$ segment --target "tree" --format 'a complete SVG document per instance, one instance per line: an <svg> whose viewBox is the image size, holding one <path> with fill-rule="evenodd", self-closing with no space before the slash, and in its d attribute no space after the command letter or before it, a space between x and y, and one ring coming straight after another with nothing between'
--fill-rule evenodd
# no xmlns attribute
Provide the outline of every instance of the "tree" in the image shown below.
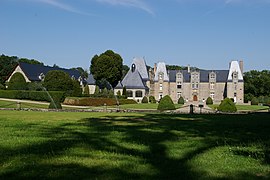
<svg viewBox="0 0 270 180"><path fill-rule="evenodd" d="M85 85L84 89L84 93L85 95L89 95L90 94L88 85Z"/></svg>
<svg viewBox="0 0 270 180"><path fill-rule="evenodd" d="M114 87L116 86L118 81L121 80L123 67L123 61L120 55L115 53L111 50L107 50L107 51L99 55L100 56L96 55L94 56L91 61L90 71L93 75L96 81L97 80L105 79Z"/></svg>
<svg viewBox="0 0 270 180"><path fill-rule="evenodd" d="M37 64L44 65L44 63L34 59L30 59L32 60L25 58L21 58L17 61L20 62L22 62L30 64Z"/></svg>
<svg viewBox="0 0 270 180"><path fill-rule="evenodd" d="M161 99L157 109L161 111L170 110L175 110L175 107L173 102L170 96L168 95L165 96Z"/></svg>
<svg viewBox="0 0 270 180"><path fill-rule="evenodd" d="M72 70L76 70L80 72L81 77L88 78L88 73L86 69L85 71L82 67L78 67L76 68L71 68Z"/></svg>
<svg viewBox="0 0 270 180"><path fill-rule="evenodd" d="M123 88L122 95L123 97L127 97L127 91L125 85Z"/></svg>
<svg viewBox="0 0 270 180"><path fill-rule="evenodd" d="M1 55L0 58L0 84L4 85L6 80L7 80L8 76L11 75L12 72L18 63L18 57L14 56L10 57L9 56Z"/></svg>
<svg viewBox="0 0 270 180"><path fill-rule="evenodd" d="M96 85L94 94L97 95L100 93L100 89L98 85L97 87Z"/></svg>
<svg viewBox="0 0 270 180"><path fill-rule="evenodd" d="M8 89L11 90L26 90L27 88L27 83L24 77L21 73L18 72L14 74L13 75L10 80L8 84Z"/></svg>
<svg viewBox="0 0 270 180"><path fill-rule="evenodd" d="M72 84L73 86L70 94L72 95L70 96L77 97L78 97L82 95L82 91L79 81L75 80L72 80Z"/></svg>
<svg viewBox="0 0 270 180"><path fill-rule="evenodd" d="M130 69L129 66L125 65L123 65L122 72L122 78L120 79L123 79L129 70Z"/></svg>
<svg viewBox="0 0 270 180"><path fill-rule="evenodd" d="M66 72L58 70L52 70L47 73L44 80L44 87L49 91L68 91L73 90L73 84L72 80L68 74Z"/></svg>
<svg viewBox="0 0 270 180"><path fill-rule="evenodd" d="M211 97L208 97L206 101L207 106L208 105L212 105L213 103L213 101Z"/></svg>
<svg viewBox="0 0 270 180"><path fill-rule="evenodd" d="M226 112L236 112L237 110L237 109L234 102L229 98L225 98L220 104L218 108L219 111Z"/></svg>
<svg viewBox="0 0 270 180"><path fill-rule="evenodd" d="M149 98L149 102L152 103L156 103L156 100L154 96L150 96Z"/></svg>

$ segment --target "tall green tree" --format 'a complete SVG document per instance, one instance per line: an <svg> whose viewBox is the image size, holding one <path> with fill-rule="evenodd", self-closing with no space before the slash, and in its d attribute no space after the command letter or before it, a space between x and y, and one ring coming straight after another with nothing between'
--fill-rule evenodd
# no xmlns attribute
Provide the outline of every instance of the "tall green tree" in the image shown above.
<svg viewBox="0 0 270 180"><path fill-rule="evenodd" d="M66 72L58 70L52 70L47 73L44 80L44 84L43 84L45 88L49 91L68 91L73 90L73 82L69 75Z"/></svg>
<svg viewBox="0 0 270 180"><path fill-rule="evenodd" d="M6 80L7 80L7 79L11 74L14 69L18 63L18 57L14 56L8 57L10 56L1 55L0 58L0 84L4 85Z"/></svg>
<svg viewBox="0 0 270 180"><path fill-rule="evenodd" d="M79 71L81 76L85 78L88 78L88 74L87 70L85 70L81 67L75 67L77 68L72 68L70 69Z"/></svg>
<svg viewBox="0 0 270 180"><path fill-rule="evenodd" d="M10 80L8 84L8 89L11 90L26 90L27 88L27 83L24 77L21 73L18 72L14 74L13 75Z"/></svg>
<svg viewBox="0 0 270 180"><path fill-rule="evenodd" d="M20 62L22 62L30 64L37 64L44 65L44 63L34 59L21 58L17 61Z"/></svg>
<svg viewBox="0 0 270 180"><path fill-rule="evenodd" d="M96 81L97 80L105 79L114 87L116 86L118 81L121 80L123 67L123 60L121 56L119 54L115 53L111 50L107 50L107 51L99 55L100 56L96 55L94 56L91 61L90 71L93 75Z"/></svg>

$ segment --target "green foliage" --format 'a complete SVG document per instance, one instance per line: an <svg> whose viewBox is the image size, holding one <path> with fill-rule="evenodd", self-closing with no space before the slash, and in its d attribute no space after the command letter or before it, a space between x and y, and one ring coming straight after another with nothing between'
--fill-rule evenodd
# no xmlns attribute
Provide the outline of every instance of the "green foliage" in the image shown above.
<svg viewBox="0 0 270 180"><path fill-rule="evenodd" d="M76 70L80 72L81 77L88 78L88 73L86 69L85 71L82 67L78 67L76 68L71 68L72 70Z"/></svg>
<svg viewBox="0 0 270 180"><path fill-rule="evenodd" d="M5 88L5 86L0 83L0 90L4 90Z"/></svg>
<svg viewBox="0 0 270 180"><path fill-rule="evenodd" d="M27 89L27 90L34 91L42 91L43 89L42 83L40 82L30 82L29 84L28 82Z"/></svg>
<svg viewBox="0 0 270 180"><path fill-rule="evenodd" d="M109 89L105 88L102 90L102 94L105 96L109 95L108 94L108 90Z"/></svg>
<svg viewBox="0 0 270 180"><path fill-rule="evenodd" d="M84 93L85 95L89 95L90 94L89 90L89 86L87 85L85 85L84 89Z"/></svg>
<svg viewBox="0 0 270 180"><path fill-rule="evenodd" d="M142 100L142 103L148 103L148 99L145 95Z"/></svg>
<svg viewBox="0 0 270 180"><path fill-rule="evenodd" d="M156 100L154 96L150 96L149 98L149 102L152 103L156 103Z"/></svg>
<svg viewBox="0 0 270 180"><path fill-rule="evenodd" d="M261 71L251 70L253 71L245 72L244 75L244 86L245 94L250 94L256 97L262 96L266 96L270 95L270 72L269 70L265 70Z"/></svg>
<svg viewBox="0 0 270 180"><path fill-rule="evenodd" d="M254 97L253 97L251 101L251 105L258 105L259 103L258 98Z"/></svg>
<svg viewBox="0 0 270 180"><path fill-rule="evenodd" d="M224 112L236 112L237 110L237 109L233 101L229 98L225 98L220 104L218 108L219 111Z"/></svg>
<svg viewBox="0 0 270 180"><path fill-rule="evenodd" d="M17 61L20 62L31 64L40 65L44 65L44 63L34 59L30 59L32 60L25 58L21 58Z"/></svg>
<svg viewBox="0 0 270 180"><path fill-rule="evenodd" d="M123 65L122 70L122 78L120 79L123 79L129 70L130 69L129 66L125 65Z"/></svg>
<svg viewBox="0 0 270 180"><path fill-rule="evenodd" d="M184 104L185 102L184 98L181 96L178 100L178 104Z"/></svg>
<svg viewBox="0 0 270 180"><path fill-rule="evenodd" d="M120 97L121 95L121 93L119 89L117 92L117 96Z"/></svg>
<svg viewBox="0 0 270 180"><path fill-rule="evenodd" d="M49 93L52 98L56 101L63 102L65 98L65 93L60 91L52 91L48 92L42 91L34 91L16 90L0 90L0 97L2 98L19 99L24 99L38 101L45 101L50 102L51 100L48 94Z"/></svg>
<svg viewBox="0 0 270 180"><path fill-rule="evenodd" d="M175 107L173 102L170 96L168 95L165 96L161 99L157 109L161 111L170 110L175 110Z"/></svg>
<svg viewBox="0 0 270 180"><path fill-rule="evenodd" d="M51 109L62 109L61 103L58 101L54 101L56 102L51 101L48 108Z"/></svg>
<svg viewBox="0 0 270 180"><path fill-rule="evenodd" d="M213 101L211 97L208 97L206 101L207 106L208 105L212 105L213 103Z"/></svg>
<svg viewBox="0 0 270 180"><path fill-rule="evenodd" d="M125 86L123 87L122 96L127 97L127 91Z"/></svg>
<svg viewBox="0 0 270 180"><path fill-rule="evenodd" d="M73 87L74 85L71 78L70 77L66 72L58 70L52 70L47 73L44 80L44 87L49 91L68 91L73 90Z"/></svg>
<svg viewBox="0 0 270 180"><path fill-rule="evenodd" d="M14 56L10 57L9 56L1 55L0 58L0 84L4 85L5 83L5 82L14 70L16 66L18 63L18 57Z"/></svg>
<svg viewBox="0 0 270 180"><path fill-rule="evenodd" d="M75 97L79 97L82 96L82 89L80 85L79 81L75 80L72 80L72 84L73 86L71 92L71 96Z"/></svg>
<svg viewBox="0 0 270 180"><path fill-rule="evenodd" d="M18 72L14 74L13 75L10 80L8 84L8 90L26 90L27 88L27 83L24 77L21 73Z"/></svg>
<svg viewBox="0 0 270 180"><path fill-rule="evenodd" d="M87 98L73 98L67 97L64 102L64 104L70 105L85 106L104 106L105 103L108 107L109 106L117 105L117 102L115 98L95 98L91 97ZM129 99L119 99L119 104L137 104L136 101Z"/></svg>
<svg viewBox="0 0 270 180"><path fill-rule="evenodd" d="M90 71L93 75L95 80L99 81L97 80L105 79L114 87L116 86L118 81L121 80L123 67L123 61L120 55L110 50L107 50L107 51L99 55L100 56L96 55L94 56L91 61Z"/></svg>
<svg viewBox="0 0 270 180"><path fill-rule="evenodd" d="M244 94L244 103L249 103L247 102L251 101L254 96L250 93L246 94Z"/></svg>
<svg viewBox="0 0 270 180"><path fill-rule="evenodd" d="M100 89L98 85L97 87L96 85L94 94L97 95L100 93Z"/></svg>

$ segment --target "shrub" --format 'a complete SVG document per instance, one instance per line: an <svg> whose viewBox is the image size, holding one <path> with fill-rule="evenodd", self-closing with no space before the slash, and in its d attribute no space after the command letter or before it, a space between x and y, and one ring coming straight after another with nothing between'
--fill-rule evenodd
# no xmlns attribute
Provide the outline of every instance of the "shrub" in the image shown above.
<svg viewBox="0 0 270 180"><path fill-rule="evenodd" d="M127 95L127 91L125 85L123 88L122 96L126 97Z"/></svg>
<svg viewBox="0 0 270 180"><path fill-rule="evenodd" d="M258 105L259 103L258 99L255 97L253 97L251 101L251 105Z"/></svg>
<svg viewBox="0 0 270 180"><path fill-rule="evenodd" d="M105 103L108 107L109 106L117 105L117 102L115 98L92 98L94 97L86 98L80 98L69 97L65 98L64 104L70 105L85 106L104 106ZM136 104L136 101L129 99L120 99L118 100L120 105L125 104Z"/></svg>
<svg viewBox="0 0 270 180"><path fill-rule="evenodd" d="M185 102L183 97L181 96L178 100L178 104L184 104Z"/></svg>
<svg viewBox="0 0 270 180"><path fill-rule="evenodd" d="M8 83L8 89L11 90L26 90L27 88L27 83L24 77L21 73L18 72L14 74L13 75Z"/></svg>
<svg viewBox="0 0 270 180"><path fill-rule="evenodd" d="M142 100L142 103L148 103L148 99L145 95Z"/></svg>
<svg viewBox="0 0 270 180"><path fill-rule="evenodd" d="M250 93L246 94L244 94L244 103L249 103L247 102L251 101L254 96Z"/></svg>
<svg viewBox="0 0 270 180"><path fill-rule="evenodd" d="M43 89L43 87L41 83L37 82L30 82L29 84L28 82L27 88L28 90L33 91L42 91Z"/></svg>
<svg viewBox="0 0 270 180"><path fill-rule="evenodd" d="M149 102L152 103L156 103L156 100L154 96L150 96L149 98Z"/></svg>
<svg viewBox="0 0 270 180"><path fill-rule="evenodd" d="M165 96L161 99L157 109L161 111L170 110L175 110L175 107L173 102L170 96L168 95Z"/></svg>
<svg viewBox="0 0 270 180"><path fill-rule="evenodd" d="M229 98L225 98L220 104L218 108L219 111L226 112L236 112L237 110L237 109L233 101Z"/></svg>
<svg viewBox="0 0 270 180"><path fill-rule="evenodd" d="M84 93L85 95L89 95L90 94L89 90L89 86L87 85L85 85L84 89Z"/></svg>
<svg viewBox="0 0 270 180"><path fill-rule="evenodd" d="M52 91L48 92L42 91L34 91L16 90L0 90L0 97L4 98L17 99L25 99L37 101L45 101L49 102L51 101L50 96L56 101L63 102L65 98L65 93L60 91Z"/></svg>
<svg viewBox="0 0 270 180"><path fill-rule="evenodd" d="M234 98L230 98L231 101L234 102Z"/></svg>
<svg viewBox="0 0 270 180"><path fill-rule="evenodd" d="M117 92L117 96L120 97L121 95L121 93L119 89Z"/></svg>
<svg viewBox="0 0 270 180"><path fill-rule="evenodd" d="M4 90L5 88L5 86L0 83L0 90Z"/></svg>
<svg viewBox="0 0 270 180"><path fill-rule="evenodd" d="M100 93L100 89L99 86L96 85L94 94L97 95Z"/></svg>
<svg viewBox="0 0 270 180"><path fill-rule="evenodd" d="M58 101L53 102L51 101L49 105L49 109L62 109L61 103Z"/></svg>
<svg viewBox="0 0 270 180"><path fill-rule="evenodd" d="M213 103L213 101L211 97L208 97L206 101L207 106L208 105L212 105Z"/></svg>

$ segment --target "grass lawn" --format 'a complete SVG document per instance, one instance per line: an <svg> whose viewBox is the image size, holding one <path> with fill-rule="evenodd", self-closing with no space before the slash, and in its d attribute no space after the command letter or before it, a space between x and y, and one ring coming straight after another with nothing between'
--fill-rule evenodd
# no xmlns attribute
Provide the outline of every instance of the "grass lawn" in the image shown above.
<svg viewBox="0 0 270 180"><path fill-rule="evenodd" d="M267 106L251 105L236 105L237 110L240 111L253 111L269 109L269 107ZM214 104L212 105L208 105L210 108L215 109L219 106L218 104Z"/></svg>
<svg viewBox="0 0 270 180"><path fill-rule="evenodd" d="M82 113L60 112L36 112L14 111L0 111L0 179L112 179L270 179L270 115L265 113L261 114L233 115L191 115L120 113Z"/></svg>

